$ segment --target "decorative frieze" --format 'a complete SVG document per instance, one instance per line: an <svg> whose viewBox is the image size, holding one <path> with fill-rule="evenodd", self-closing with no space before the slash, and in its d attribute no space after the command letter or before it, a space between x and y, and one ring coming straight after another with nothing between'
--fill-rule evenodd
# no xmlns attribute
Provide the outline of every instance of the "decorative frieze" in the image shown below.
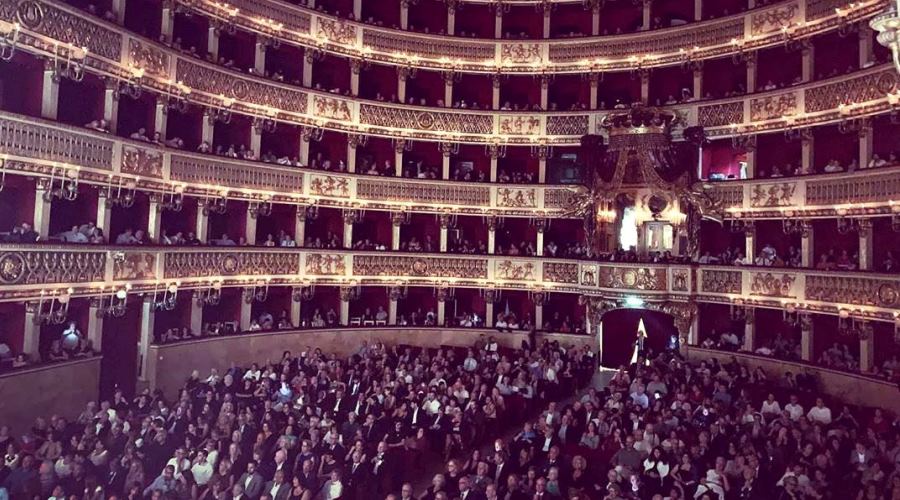
<svg viewBox="0 0 900 500"><path fill-rule="evenodd" d="M121 172L126 173L154 178L162 178L163 174L163 155L161 151L135 147L127 145L123 147L122 156Z"/></svg>
<svg viewBox="0 0 900 500"><path fill-rule="evenodd" d="M0 117L0 154L21 157L40 161L57 162L84 167L111 170L114 144L112 140L97 138L60 127L53 127L33 122L29 122Z"/></svg>
<svg viewBox="0 0 900 500"><path fill-rule="evenodd" d="M207 249L203 251L174 251L165 253L164 266L164 277L168 279L181 278L208 277L297 275L299 268L299 254L288 252L249 251L236 248L232 251L221 251Z"/></svg>
<svg viewBox="0 0 900 500"><path fill-rule="evenodd" d="M751 275L750 294L755 295L782 298L792 298L796 297L793 288L794 283L797 278L795 274L772 272L753 272Z"/></svg>
<svg viewBox="0 0 900 500"><path fill-rule="evenodd" d="M304 172L276 168L257 164L251 166L245 162L230 161L220 158L173 154L171 158L171 180L188 183L214 186L218 185L239 188L251 188L294 193L302 192Z"/></svg>
<svg viewBox="0 0 900 500"><path fill-rule="evenodd" d="M353 276L428 278L484 279L488 278L487 269L487 259L450 257L437 257L393 255L353 255Z"/></svg>
<svg viewBox="0 0 900 500"><path fill-rule="evenodd" d="M797 186L796 182L783 182L772 184L755 184L751 185L750 204L751 208L766 208L791 206L798 203L794 198Z"/></svg>
<svg viewBox="0 0 900 500"><path fill-rule="evenodd" d="M197 63L183 58L178 58L176 65L176 78L189 88L215 96L223 96L237 101L294 113L307 113L308 94L301 90L258 79L240 76L235 72L226 71L210 65Z"/></svg>
<svg viewBox="0 0 900 500"><path fill-rule="evenodd" d="M545 262L543 265L543 277L544 281L548 282L570 284L578 284L579 280L579 266L575 263Z"/></svg>
<svg viewBox="0 0 900 500"><path fill-rule="evenodd" d="M838 308L841 304L889 308L900 308L900 280L896 279L853 276L825 275L807 275L805 281L805 296L806 300L835 304Z"/></svg>
<svg viewBox="0 0 900 500"><path fill-rule="evenodd" d="M707 269L701 269L700 276L700 291L706 293L742 294L742 271Z"/></svg>
<svg viewBox="0 0 900 500"><path fill-rule="evenodd" d="M73 284L103 281L106 264L106 253L94 251L62 250L25 250L11 250L0 252L0 283L5 285L64 284Z"/></svg>
<svg viewBox="0 0 900 500"><path fill-rule="evenodd" d="M600 268L599 273L599 288L624 289L650 291L665 291L667 288L666 270L663 268L642 268L605 266Z"/></svg>

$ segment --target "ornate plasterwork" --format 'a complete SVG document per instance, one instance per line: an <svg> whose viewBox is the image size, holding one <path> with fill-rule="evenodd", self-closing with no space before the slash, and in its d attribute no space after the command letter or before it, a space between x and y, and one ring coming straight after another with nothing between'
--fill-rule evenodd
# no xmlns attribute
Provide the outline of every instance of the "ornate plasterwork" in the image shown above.
<svg viewBox="0 0 900 500"><path fill-rule="evenodd" d="M129 38L129 59L132 66L141 68L147 73L163 78L169 78L169 55L158 47L143 43L137 39L133 38Z"/></svg>
<svg viewBox="0 0 900 500"><path fill-rule="evenodd" d="M495 261L495 278L499 279L517 281L532 281L536 280L535 271L535 266L533 262L525 261L507 260Z"/></svg>
<svg viewBox="0 0 900 500"><path fill-rule="evenodd" d="M113 268L113 280L137 280L154 279L156 276L155 263L156 265L156 253L152 252L134 252L128 251L124 252L112 252Z"/></svg>
<svg viewBox="0 0 900 500"><path fill-rule="evenodd" d="M163 175L163 152L128 146L123 147L121 172L156 178L161 178Z"/></svg>
<svg viewBox="0 0 900 500"><path fill-rule="evenodd" d="M25 157L31 159L65 163L84 167L111 170L112 164L114 141L93 137L58 128L53 128L38 123L15 120L3 117L0 121L0 154Z"/></svg>
<svg viewBox="0 0 900 500"><path fill-rule="evenodd" d="M506 115L500 115L498 118L501 133L507 135L520 135L531 136L540 135L540 125L541 121L538 116Z"/></svg>
<svg viewBox="0 0 900 500"><path fill-rule="evenodd" d="M795 182L784 182L773 184L756 184L752 185L750 196L750 206L753 208L765 208L791 206L795 204L793 197L797 186Z"/></svg>
<svg viewBox="0 0 900 500"><path fill-rule="evenodd" d="M799 111L798 106L798 97L796 92L782 93L784 94L771 95L758 98L754 98L750 100L750 120L755 122L776 119L794 115Z"/></svg>
<svg viewBox="0 0 900 500"><path fill-rule="evenodd" d="M701 274L701 283L700 288L701 292L712 293L739 294L742 292L742 272L738 271L702 269Z"/></svg>
<svg viewBox="0 0 900 500"><path fill-rule="evenodd" d="M500 48L501 54L501 64L505 65L514 64L540 64L542 61L541 48L541 44L523 42L521 43L503 43Z"/></svg>
<svg viewBox="0 0 900 500"><path fill-rule="evenodd" d="M547 135L576 136L582 136L590 133L590 119L589 115L553 115L547 116L547 120L546 131Z"/></svg>
<svg viewBox="0 0 900 500"><path fill-rule="evenodd" d="M739 124L744 122L744 101L742 101L702 106L698 106L698 125L705 127L715 127L728 126L734 124Z"/></svg>
<svg viewBox="0 0 900 500"><path fill-rule="evenodd" d="M350 197L350 179L345 177L338 177L325 175L313 174L310 177L310 182L309 189L311 194L320 196L344 198Z"/></svg>
<svg viewBox="0 0 900 500"><path fill-rule="evenodd" d="M357 184L357 197L362 200L409 202L415 203L486 207L490 205L490 187L474 185L467 183L443 183L387 181L364 179L358 179Z"/></svg>
<svg viewBox="0 0 900 500"><path fill-rule="evenodd" d="M805 280L805 296L807 300L818 301L838 305L843 304L863 306L873 306L889 308L900 308L900 281L893 279L873 278L853 276L838 276L808 275Z"/></svg>
<svg viewBox="0 0 900 500"><path fill-rule="evenodd" d="M353 24L348 23L332 19L321 17L317 17L316 34L317 37L326 39L330 42L343 45L350 45L356 43L357 31L357 27Z"/></svg>
<svg viewBox="0 0 900 500"><path fill-rule="evenodd" d="M105 252L86 252L62 250L34 251L9 251L0 253L0 282L4 285L49 284L81 283L102 281L104 277L106 258Z"/></svg>
<svg viewBox="0 0 900 500"><path fill-rule="evenodd" d="M441 257L382 255L353 255L353 276L400 277L478 279L487 279L487 259L476 259L445 257Z"/></svg>
<svg viewBox="0 0 900 500"><path fill-rule="evenodd" d="M361 103L360 108L360 114L359 121L361 125L376 127L403 129L411 129L438 132L487 135L493 133L493 115L481 113L459 113L417 109L397 106L389 106Z"/></svg>
<svg viewBox="0 0 900 500"><path fill-rule="evenodd" d="M504 188L498 188L497 195L497 206L507 208L537 208L537 193L535 188Z"/></svg>
<svg viewBox="0 0 900 500"><path fill-rule="evenodd" d="M286 252L242 251L237 250L233 252L204 250L206 251L185 251L169 252L165 254L164 265L164 275L166 279L201 277L232 276L262 276L293 275L299 272L299 254Z"/></svg>
<svg viewBox="0 0 900 500"><path fill-rule="evenodd" d="M247 162L231 161L220 158L204 157L193 155L172 154L170 180L203 185L220 185L242 188L253 188L294 193L301 192L303 188L304 173L300 171L281 169L264 165L255 164L251 167Z"/></svg>
<svg viewBox="0 0 900 500"><path fill-rule="evenodd" d="M840 178L825 178L818 180L806 180L806 197L805 204L815 206L839 204L889 203L893 200L900 199L900 175L896 172L886 173L868 172L864 176L858 171L850 176L840 176Z"/></svg>
<svg viewBox="0 0 900 500"><path fill-rule="evenodd" d="M672 279L671 290L674 292L690 292L690 269L672 269Z"/></svg>
<svg viewBox="0 0 900 500"><path fill-rule="evenodd" d="M579 280L579 268L578 264L572 263L548 262L543 263L543 277L544 281L550 282L570 284L578 284Z"/></svg>
<svg viewBox="0 0 900 500"><path fill-rule="evenodd" d="M299 89L293 89L286 86L260 80L240 76L238 73L222 70L206 64L201 64L178 57L176 64L176 71L177 79L192 89L216 96L223 96L234 99L240 103L249 103L282 111L297 113L307 113L308 94ZM221 106L221 101L214 103Z"/></svg>
<svg viewBox="0 0 900 500"><path fill-rule="evenodd" d="M751 294L769 297L788 298L792 298L796 296L792 290L793 285L796 280L796 275L785 273L761 272L751 273L751 283L750 290Z"/></svg>
<svg viewBox="0 0 900 500"><path fill-rule="evenodd" d="M807 113L835 110L841 105L855 104L879 99L892 92L898 88L898 75L892 68L859 76L840 78L832 82L810 87L805 90L804 107Z"/></svg>
<svg viewBox="0 0 900 500"><path fill-rule="evenodd" d="M346 266L344 256L335 254L321 254L313 253L307 255L305 261L305 271L307 275L330 276L342 276L346 274Z"/></svg>
<svg viewBox="0 0 900 500"><path fill-rule="evenodd" d="M600 288L626 289L648 291L666 291L666 273L665 269L650 268L638 268L606 267L600 267L599 274L599 284Z"/></svg>
<svg viewBox="0 0 900 500"><path fill-rule="evenodd" d="M313 99L313 111L316 116L335 120L348 121L352 120L352 114L347 100L340 99L319 95L315 95Z"/></svg>
<svg viewBox="0 0 900 500"><path fill-rule="evenodd" d="M772 32L780 32L782 28L797 24L800 21L802 21L799 2L764 10L751 14L750 24L751 28L751 34L755 36L761 35Z"/></svg>
<svg viewBox="0 0 900 500"><path fill-rule="evenodd" d="M587 286L597 286L598 274L598 266L593 264L589 265L582 265L580 281L582 285Z"/></svg>

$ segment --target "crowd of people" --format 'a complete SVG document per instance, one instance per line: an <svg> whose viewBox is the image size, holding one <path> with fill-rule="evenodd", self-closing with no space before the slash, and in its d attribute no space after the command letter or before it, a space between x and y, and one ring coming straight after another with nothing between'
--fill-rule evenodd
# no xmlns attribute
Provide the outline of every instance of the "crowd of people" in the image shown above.
<svg viewBox="0 0 900 500"><path fill-rule="evenodd" d="M606 388L585 390L594 372L596 358L588 347L574 348L547 341L515 349L501 348L496 340L483 337L471 347L429 349L363 343L353 355L343 359L307 345L267 363L191 375L176 397L146 390L130 398L119 389L111 399L89 404L79 416L39 418L31 429L0 428L0 443L7 453L0 474L1 495L13 498L106 498L296 500L460 499L465 500L769 500L829 499L890 500L900 498L900 431L896 418L879 409L852 408L826 399L813 378L778 380L733 361L688 363L675 350L650 355L618 370ZM421 480L435 472L429 485Z"/></svg>

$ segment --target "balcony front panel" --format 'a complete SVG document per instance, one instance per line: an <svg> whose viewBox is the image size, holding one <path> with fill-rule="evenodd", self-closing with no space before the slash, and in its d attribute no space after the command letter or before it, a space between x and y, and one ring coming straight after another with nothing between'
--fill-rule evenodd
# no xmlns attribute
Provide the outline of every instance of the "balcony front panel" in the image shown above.
<svg viewBox="0 0 900 500"><path fill-rule="evenodd" d="M75 296L94 295L129 285L132 293L149 292L174 282L187 289L219 283L223 286L246 286L250 284L290 285L327 284L341 286L380 286L417 285L446 287L512 289L574 293L615 301L634 295L654 303L695 301L740 304L781 309L788 306L805 311L891 321L900 313L900 280L899 276L864 272L826 272L797 268L733 267L619 263L526 257L338 251L245 247L88 247L40 245L4 245L0 250L0 266L4 287L1 300L38 300L44 294L58 292L72 285ZM106 264L103 273L94 270L89 264L101 258ZM37 261L39 266L27 267Z"/></svg>
<svg viewBox="0 0 900 500"><path fill-rule="evenodd" d="M244 30L312 49L385 64L477 73L576 73L639 69L676 65L686 61L699 61L777 45L788 39L798 40L869 18L881 12L887 4L886 0L826 2L825 6L818 0L789 0L728 17L671 28L623 35L554 40L532 40L522 41L471 39L387 29L335 17L314 10L267 0L243 0L227 3L205 0L177 0L180 4L207 17L238 26Z"/></svg>
<svg viewBox="0 0 900 500"><path fill-rule="evenodd" d="M299 88L225 69L181 54L165 46L122 31L119 27L62 6L47 4L47 12L56 13L45 22L24 24L17 38L18 48L52 60L60 56L59 47L69 47L64 54L81 52L76 46L69 46L70 40L66 26L72 22L93 24L93 31L117 33L123 49L114 53L100 50L103 37L97 36L77 41L85 44L85 68L102 76L139 84L160 94L214 109L228 109L236 113L288 123L367 135L438 142L569 145L577 145L583 135L604 132L601 125L607 111L565 113L456 110L377 103ZM702 125L709 137L741 136L760 132L800 128L861 118L889 111L900 106L896 73L890 65L881 65L821 82L808 83L791 88L720 101L697 101L671 107L681 119L673 134L678 138L683 127ZM13 10L0 11L0 17L9 22L17 22L17 14ZM135 79L136 70L142 71L142 77ZM50 29L47 24L60 25Z"/></svg>

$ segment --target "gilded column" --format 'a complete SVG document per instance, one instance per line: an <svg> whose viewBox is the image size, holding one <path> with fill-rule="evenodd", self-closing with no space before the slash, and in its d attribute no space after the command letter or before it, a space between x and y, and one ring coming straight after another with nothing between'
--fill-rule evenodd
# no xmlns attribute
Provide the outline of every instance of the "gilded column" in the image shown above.
<svg viewBox="0 0 900 500"><path fill-rule="evenodd" d="M436 293L437 301L437 316L436 320L438 326L444 326L446 318L446 301L449 297L449 289L443 286L442 286L437 289L437 295Z"/></svg>
<svg viewBox="0 0 900 500"><path fill-rule="evenodd" d="M407 81L412 75L412 71L409 67L399 66L396 68L398 80L398 97L399 101L403 104L407 104Z"/></svg>
<svg viewBox="0 0 900 500"><path fill-rule="evenodd" d="M199 290L195 290L192 294L190 304L191 304L190 315L190 328L192 333L196 334L203 331L203 295Z"/></svg>
<svg viewBox="0 0 900 500"><path fill-rule="evenodd" d="M126 0L112 0L111 10L115 18L117 24L122 25L124 24L126 8Z"/></svg>
<svg viewBox="0 0 900 500"><path fill-rule="evenodd" d="M353 15L355 20L362 21L362 0L353 0Z"/></svg>
<svg viewBox="0 0 900 500"><path fill-rule="evenodd" d="M590 7L592 19L591 28L591 36L600 36L600 15L601 5L604 0L587 0L588 4L586 4Z"/></svg>
<svg viewBox="0 0 900 500"><path fill-rule="evenodd" d="M551 15L553 4L546 0L542 3L543 19L543 38L547 39L551 37Z"/></svg>
<svg viewBox="0 0 900 500"><path fill-rule="evenodd" d="M219 50L220 28L216 21L212 21L208 28L207 51L212 60L218 61L219 57Z"/></svg>
<svg viewBox="0 0 900 500"><path fill-rule="evenodd" d="M357 171L356 167L357 149L361 143L361 137L357 134L348 134L347 147L346 153L347 159L347 168L348 172L353 173Z"/></svg>
<svg viewBox="0 0 900 500"><path fill-rule="evenodd" d="M646 69L639 70L640 74L641 82L641 101L645 104L649 104L649 90L650 74L650 70Z"/></svg>
<svg viewBox="0 0 900 500"><path fill-rule="evenodd" d="M299 287L293 287L292 289L290 311L290 321L292 326L297 327L301 327L302 317L302 304L303 300L302 296L303 292L303 286Z"/></svg>
<svg viewBox="0 0 900 500"><path fill-rule="evenodd" d="M340 302L340 324L344 326L349 325L349 307L351 298L353 294L353 288L348 286L341 286L339 290Z"/></svg>
<svg viewBox="0 0 900 500"><path fill-rule="evenodd" d="M485 316L484 321L485 327L490 328L494 327L494 305L497 300L497 291L492 289L488 289L484 291L485 309Z"/></svg>
<svg viewBox="0 0 900 500"><path fill-rule="evenodd" d="M153 339L155 319L155 306L152 295L145 295L141 304L141 315L138 357L139 362L138 365L138 379L145 380L147 371L149 364L149 348L152 343Z"/></svg>
<svg viewBox="0 0 900 500"><path fill-rule="evenodd" d="M804 41L802 51L802 82L807 83L812 81L815 79L814 66L814 61L815 47L811 41Z"/></svg>
<svg viewBox="0 0 900 500"><path fill-rule="evenodd" d="M401 227L405 220L406 214L399 212L391 212L392 229L391 250L395 251L400 250L401 236Z"/></svg>
<svg viewBox="0 0 900 500"><path fill-rule="evenodd" d="M312 138L313 130L310 126L303 126L301 129L301 137L299 143L299 147L298 158L302 166L309 166L309 158L310 142Z"/></svg>
<svg viewBox="0 0 900 500"><path fill-rule="evenodd" d="M754 261L756 254L756 231L754 221L745 221L745 254L747 261L752 263Z"/></svg>
<svg viewBox="0 0 900 500"><path fill-rule="evenodd" d="M345 209L342 214L344 223L343 230L343 247L346 249L351 249L353 242L353 225L360 220L359 213L355 210L349 209Z"/></svg>
<svg viewBox="0 0 900 500"><path fill-rule="evenodd" d="M202 126L201 135L201 140L212 148L214 140L214 132L215 118L212 110L206 109L203 118L201 121Z"/></svg>
<svg viewBox="0 0 900 500"><path fill-rule="evenodd" d="M248 208L245 212L245 231L244 236L248 245L255 245L257 237L257 224L259 215L256 210L252 210L251 204L248 204Z"/></svg>
<svg viewBox="0 0 900 500"><path fill-rule="evenodd" d="M394 156L395 176L399 178L403 176L403 168L404 154L406 147L406 139L395 139L393 143L395 155Z"/></svg>
<svg viewBox="0 0 900 500"><path fill-rule="evenodd" d="M860 23L859 26L858 36L859 40L859 67L864 68L872 62L874 62L873 41L874 36L873 35L872 28L865 23Z"/></svg>
<svg viewBox="0 0 900 500"><path fill-rule="evenodd" d="M642 19L642 31L648 31L651 27L651 10L652 0L643 0Z"/></svg>
<svg viewBox="0 0 900 500"><path fill-rule="evenodd" d="M492 215L487 217L488 235L488 255L495 255L495 248L496 230L498 222L498 217Z"/></svg>
<svg viewBox="0 0 900 500"><path fill-rule="evenodd" d="M107 237L108 239L111 235L109 233L111 217L111 208L109 207L107 193L105 190L101 189L98 191L97 214L95 222L96 227L102 229Z"/></svg>
<svg viewBox="0 0 900 500"><path fill-rule="evenodd" d="M495 16L494 32L494 36L497 40L503 38L503 12L504 6L500 3L496 3L498 4L494 4Z"/></svg>
<svg viewBox="0 0 900 500"><path fill-rule="evenodd" d="M101 297L90 297L87 326L87 338L90 342L93 349L98 352L102 352L102 344L104 317L102 313L101 304L102 300Z"/></svg>
<svg viewBox="0 0 900 500"><path fill-rule="evenodd" d="M590 73L589 77L590 91L589 103L590 109L594 110L598 109L598 98L599 82L600 78L598 73Z"/></svg>
<svg viewBox="0 0 900 500"><path fill-rule="evenodd" d="M541 330L544 326L543 317L543 304L546 297L544 292L538 292L533 295L534 306L535 305L534 325L537 330Z"/></svg>
<svg viewBox="0 0 900 500"><path fill-rule="evenodd" d="M804 129L801 133L801 164L802 172L806 174L814 173L815 169L814 160L814 137L810 129Z"/></svg>
<svg viewBox="0 0 900 500"><path fill-rule="evenodd" d="M59 88L60 76L57 71L53 68L53 63L48 60L45 64L43 75L41 110L41 116L46 119L51 120L56 120L58 115Z"/></svg>
<svg viewBox="0 0 900 500"><path fill-rule="evenodd" d="M500 148L499 144L492 144L488 146L488 153L490 160L490 169L489 176L490 182L494 183L497 182L498 172L498 163L500 155Z"/></svg>
<svg viewBox="0 0 900 500"><path fill-rule="evenodd" d="M549 88L550 78L547 75L541 76L540 83L541 87L540 94L540 104L542 109L545 110L549 109Z"/></svg>
<svg viewBox="0 0 900 500"><path fill-rule="evenodd" d="M446 142L441 142L440 147L442 155L442 179L446 180L450 180L451 160L451 155L454 149L454 144Z"/></svg>
<svg viewBox="0 0 900 500"><path fill-rule="evenodd" d="M295 224L294 235L297 246L301 247L305 246L306 241L305 236L305 232L307 216L307 210L306 206L297 205L296 209Z"/></svg>
<svg viewBox="0 0 900 500"><path fill-rule="evenodd" d="M535 248L537 256L544 256L544 235L545 231L549 224L548 219L539 218L535 221L536 235L536 248Z"/></svg>
<svg viewBox="0 0 900 500"><path fill-rule="evenodd" d="M31 301L25 303L25 316L23 338L23 348L22 352L27 356L30 361L35 362L40 361L39 347L40 343L40 333L39 306L38 302Z"/></svg>
<svg viewBox="0 0 900 500"><path fill-rule="evenodd" d="M400 25L402 30L407 30L408 28L409 7L411 0L401 0L400 5Z"/></svg>
<svg viewBox="0 0 900 500"><path fill-rule="evenodd" d="M696 64L693 70L693 95L694 99L703 99L703 78L702 61Z"/></svg>
<svg viewBox="0 0 900 500"><path fill-rule="evenodd" d="M550 150L548 146L542 145L538 148L538 183L542 184L546 182L547 161L550 155Z"/></svg>
<svg viewBox="0 0 900 500"><path fill-rule="evenodd" d="M450 223L451 216L448 214L439 214L440 236L440 240L439 245L440 252L448 252L448 234Z"/></svg>
<svg viewBox="0 0 900 500"><path fill-rule="evenodd" d="M756 320L755 315L755 308L750 307L746 309L746 313L745 322L743 343L742 350L753 353L755 349Z"/></svg>
<svg viewBox="0 0 900 500"><path fill-rule="evenodd" d="M456 4L457 0L445 0L447 7L448 14L447 35L455 35Z"/></svg>
<svg viewBox="0 0 900 500"><path fill-rule="evenodd" d="M154 131L159 133L164 141L167 136L168 103L166 98L161 96L156 97L154 120Z"/></svg>
<svg viewBox="0 0 900 500"><path fill-rule="evenodd" d="M859 159L858 157L859 168L867 168L872 157L874 145L873 144L873 138L874 136L871 121L867 118L859 119L858 141L859 139Z"/></svg>
<svg viewBox="0 0 900 500"><path fill-rule="evenodd" d="M198 240L205 244L208 240L209 218L209 214L204 200L198 200L198 207L196 214L195 232Z"/></svg>
<svg viewBox="0 0 900 500"><path fill-rule="evenodd" d="M240 332L247 332L250 328L252 317L252 305L255 299L255 287L246 287L241 289L242 295L242 299L240 305L240 311L239 324Z"/></svg>
<svg viewBox="0 0 900 500"><path fill-rule="evenodd" d="M752 93L756 92L757 86L757 76L758 72L757 67L757 52L752 52L745 55L746 65L746 85L747 93Z"/></svg>
<svg viewBox="0 0 900 500"><path fill-rule="evenodd" d="M315 57L315 51L318 49L313 49L306 47L308 48L304 48L304 54L302 74L302 85L305 87L312 87L313 75L313 65Z"/></svg>
<svg viewBox="0 0 900 500"><path fill-rule="evenodd" d="M402 291L399 286L392 286L389 291L389 299L388 320L388 324L392 326L398 325L397 324L398 301L402 294Z"/></svg>
<svg viewBox="0 0 900 500"><path fill-rule="evenodd" d="M703 0L694 0L694 21L702 21L703 17Z"/></svg>
<svg viewBox="0 0 900 500"><path fill-rule="evenodd" d="M811 220L803 220L801 223L801 266L805 268L811 268L815 265L814 246L814 228Z"/></svg>
<svg viewBox="0 0 900 500"><path fill-rule="evenodd" d="M161 215L162 209L160 205L161 200L160 195L154 193L149 196L149 203L147 229L147 236L151 242L159 243L159 240L161 228ZM101 227L98 219L98 227ZM110 238L114 235L108 235Z"/></svg>
<svg viewBox="0 0 900 500"><path fill-rule="evenodd" d="M173 38L174 23L175 5L174 0L164 0L162 3L161 30L161 40L165 43L172 42Z"/></svg>
<svg viewBox="0 0 900 500"><path fill-rule="evenodd" d="M501 106L501 102L500 101L501 97L500 93L501 83L501 78L499 74L493 74L492 77L492 110L499 110Z"/></svg>
<svg viewBox="0 0 900 500"><path fill-rule="evenodd" d="M36 180L36 185L34 203L34 209L33 226L35 231L43 238L47 238L49 235L50 218L52 206L49 181L43 178Z"/></svg>
<svg viewBox="0 0 900 500"><path fill-rule="evenodd" d="M874 258L873 249L874 245L873 236L873 226L872 219L868 218L859 218L858 223L859 249L859 270L868 271L874 270Z"/></svg>
<svg viewBox="0 0 900 500"><path fill-rule="evenodd" d="M807 313L800 313L801 333L801 357L802 361L813 362L813 339L814 325L811 314Z"/></svg>
<svg viewBox="0 0 900 500"><path fill-rule="evenodd" d="M250 143L249 148L258 160L261 156L261 147L262 133L265 126L265 120L258 117L253 117L250 129Z"/></svg>
<svg viewBox="0 0 900 500"><path fill-rule="evenodd" d="M359 96L360 76L362 70L363 62L359 59L350 59L350 65L351 71L350 76L351 96Z"/></svg>
<svg viewBox="0 0 900 500"><path fill-rule="evenodd" d="M103 119L107 121L110 134L115 134L117 130L119 98L119 89L117 80L107 79L104 82L104 98Z"/></svg>
<svg viewBox="0 0 900 500"><path fill-rule="evenodd" d="M859 350L860 354L860 370L863 374L872 372L875 366L874 357L874 333L872 325L869 321L860 322L859 338L860 346Z"/></svg>
<svg viewBox="0 0 900 500"><path fill-rule="evenodd" d="M257 75L264 76L266 71L266 63L267 49L269 42L261 35L257 35L255 43L254 60L254 71Z"/></svg>
<svg viewBox="0 0 900 500"><path fill-rule="evenodd" d="M448 71L442 73L444 84L444 107L452 107L453 103L454 82L456 77L456 73L452 71Z"/></svg>

